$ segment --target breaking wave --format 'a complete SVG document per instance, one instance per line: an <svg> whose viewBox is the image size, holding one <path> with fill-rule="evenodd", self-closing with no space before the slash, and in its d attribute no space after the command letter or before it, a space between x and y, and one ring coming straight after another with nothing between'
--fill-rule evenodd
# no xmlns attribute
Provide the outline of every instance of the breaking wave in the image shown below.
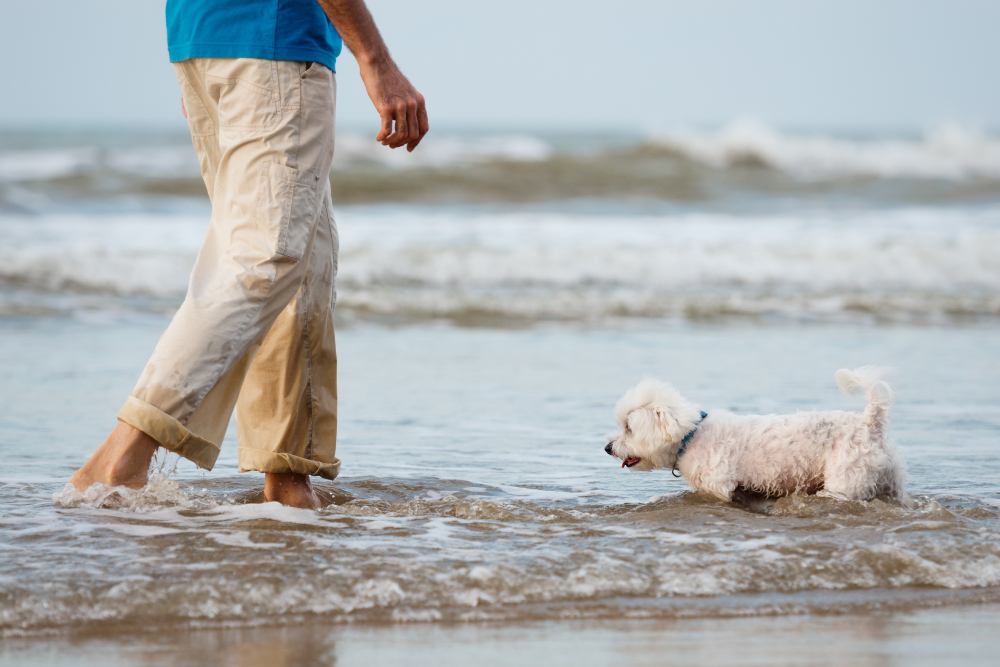
<svg viewBox="0 0 1000 667"><path fill-rule="evenodd" d="M553 213L350 210L340 215L341 243L338 307L343 315L361 317L546 319L597 320L618 317L663 317L700 318L752 316L833 319L871 317L892 320L937 320L958 317L1000 317L1000 209L906 209L754 216L697 213L662 216L583 216ZM8 289L53 294L89 294L181 300L204 231L205 219L195 216L50 217L0 218L9 253L0 270L0 280Z"/></svg>
<svg viewBox="0 0 1000 667"><path fill-rule="evenodd" d="M653 135L567 136L497 135L493 136L429 135L414 154L387 150L367 135L340 133L331 178L335 201L341 204L385 202L530 202L572 199L643 199L678 202L730 201L746 195L824 197L835 196L902 202L937 200L977 201L1000 198L1000 137L948 124L911 138L849 138L833 135L782 132L757 123L739 122L711 131L685 129ZM0 139L0 210L39 211L67 198L112 198L126 196L205 196L197 158L186 136L136 138L124 144L121 138L74 139L75 144L61 149L52 138L42 136L5 148Z"/></svg>
<svg viewBox="0 0 1000 667"><path fill-rule="evenodd" d="M884 139L852 140L820 135L797 135L782 133L759 123L744 121L731 124L716 131L679 130L654 137L654 143L677 151L697 161L719 168L756 163L799 177L816 179L837 177L866 176L884 178L941 179L959 180L979 178L1000 179L1000 138L955 125L945 125L927 132L918 139Z"/></svg>

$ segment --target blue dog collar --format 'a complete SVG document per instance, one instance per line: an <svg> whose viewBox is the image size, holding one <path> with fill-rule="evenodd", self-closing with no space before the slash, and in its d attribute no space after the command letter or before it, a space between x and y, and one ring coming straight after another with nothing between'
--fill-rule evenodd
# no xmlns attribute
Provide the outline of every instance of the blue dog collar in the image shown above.
<svg viewBox="0 0 1000 667"><path fill-rule="evenodd" d="M688 445L695 434L700 423L708 416L706 412L702 411L700 412L701 418L692 430L688 433L685 436L682 440L681 445L675 458L675 462L672 468L672 473L676 477L681 477L677 472L676 467L680 458L686 451Z"/></svg>

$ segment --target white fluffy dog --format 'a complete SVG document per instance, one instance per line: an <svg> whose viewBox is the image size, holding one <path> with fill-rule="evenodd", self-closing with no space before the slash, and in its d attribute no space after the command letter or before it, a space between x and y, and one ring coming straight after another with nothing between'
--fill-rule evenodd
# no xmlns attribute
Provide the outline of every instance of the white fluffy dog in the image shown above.
<svg viewBox="0 0 1000 667"><path fill-rule="evenodd" d="M839 370L834 378L845 395L864 395L868 404L862 414L841 411L805 412L792 415L739 416L719 409L703 413L669 385L647 379L626 393L616 406L616 419L621 432L607 444L605 451L623 461L623 467L647 470L662 468L678 471L694 490L704 491L729 502L745 492L773 498L795 493L817 493L850 500L869 500L879 493L905 501L905 464L887 432L893 393L886 381L887 369L868 366L851 371Z"/></svg>

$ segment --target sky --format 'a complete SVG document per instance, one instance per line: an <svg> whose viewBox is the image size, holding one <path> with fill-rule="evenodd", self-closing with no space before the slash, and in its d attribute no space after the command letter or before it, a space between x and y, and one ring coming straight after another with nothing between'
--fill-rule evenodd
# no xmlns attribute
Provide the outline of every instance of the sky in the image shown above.
<svg viewBox="0 0 1000 667"><path fill-rule="evenodd" d="M655 131L683 126L712 126L740 118L788 128L919 129L949 122L980 128L1000 128L1000 0L617 0L608 3L595 0L367 0L399 67L426 97L432 127L497 132L510 129ZM7 64L0 108L0 126L120 126L184 128L176 80L166 52L163 0L3 0L0 16L0 59ZM378 120L357 75L357 65L346 50L338 64L338 123L343 127L377 129Z"/></svg>

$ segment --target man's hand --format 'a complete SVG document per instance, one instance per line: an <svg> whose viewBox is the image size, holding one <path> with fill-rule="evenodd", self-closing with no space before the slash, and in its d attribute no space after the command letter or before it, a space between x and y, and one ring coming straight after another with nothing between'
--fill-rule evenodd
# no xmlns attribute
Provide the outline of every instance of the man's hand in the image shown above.
<svg viewBox="0 0 1000 667"><path fill-rule="evenodd" d="M317 0L320 4L359 63L360 73L369 96L382 119L382 127L375 139L393 149L405 145L408 151L413 151L430 128L423 96L413 87L394 62L363 0Z"/></svg>
<svg viewBox="0 0 1000 667"><path fill-rule="evenodd" d="M361 64L361 76L369 96L382 119L382 127L375 139L393 149L405 145L408 151L412 151L427 132L429 127L424 98L390 60L388 68L381 64Z"/></svg>

